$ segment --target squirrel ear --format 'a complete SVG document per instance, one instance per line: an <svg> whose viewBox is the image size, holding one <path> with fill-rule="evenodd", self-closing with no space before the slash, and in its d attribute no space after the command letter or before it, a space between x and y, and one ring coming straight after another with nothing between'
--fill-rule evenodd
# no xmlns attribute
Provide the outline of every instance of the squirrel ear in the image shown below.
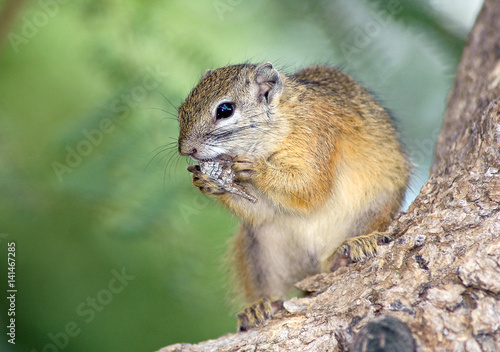
<svg viewBox="0 0 500 352"><path fill-rule="evenodd" d="M260 99L264 99L268 104L282 91L283 83L279 73L273 66L271 62L266 62L257 66L255 73L255 82L258 88L258 95Z"/></svg>
<svg viewBox="0 0 500 352"><path fill-rule="evenodd" d="M214 71L210 69L207 69L203 75L202 78L203 79L209 75Z"/></svg>

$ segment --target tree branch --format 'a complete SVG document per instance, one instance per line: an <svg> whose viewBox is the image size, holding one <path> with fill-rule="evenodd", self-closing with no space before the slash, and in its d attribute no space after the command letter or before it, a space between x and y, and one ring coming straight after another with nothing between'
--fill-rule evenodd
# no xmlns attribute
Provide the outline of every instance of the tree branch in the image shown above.
<svg viewBox="0 0 500 352"><path fill-rule="evenodd" d="M457 160L461 160L463 155L466 151L462 147L468 144L468 131L478 126L475 122L490 102L500 96L500 6L496 1L486 0L477 18L476 23L469 36L468 43L464 50L455 80L454 88L449 99L441 133L437 142L434 162L431 170L431 174L441 174Z"/></svg>

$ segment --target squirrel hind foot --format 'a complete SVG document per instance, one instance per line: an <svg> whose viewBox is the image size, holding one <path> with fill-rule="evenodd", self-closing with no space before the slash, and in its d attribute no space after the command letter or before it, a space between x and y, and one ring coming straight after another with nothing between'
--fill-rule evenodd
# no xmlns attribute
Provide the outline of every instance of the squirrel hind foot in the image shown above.
<svg viewBox="0 0 500 352"><path fill-rule="evenodd" d="M272 319L275 313L279 310L283 308L283 302L278 300L279 301L272 301L268 298L265 297L260 299L250 306L245 309L241 312L237 314L238 322L238 332L243 332L256 327L264 325L268 320Z"/></svg>
<svg viewBox="0 0 500 352"><path fill-rule="evenodd" d="M358 262L372 257L376 255L379 244L380 245L389 243L391 239L385 232L372 232L371 234L349 238L344 241L327 260L327 266L330 271L334 271L353 262Z"/></svg>

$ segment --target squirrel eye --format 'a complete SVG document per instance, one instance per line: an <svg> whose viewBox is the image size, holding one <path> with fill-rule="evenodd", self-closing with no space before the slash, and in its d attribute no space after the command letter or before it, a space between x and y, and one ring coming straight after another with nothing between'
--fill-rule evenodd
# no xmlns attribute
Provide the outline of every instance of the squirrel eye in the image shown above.
<svg viewBox="0 0 500 352"><path fill-rule="evenodd" d="M232 116L235 108L234 103L228 102L224 103L221 103L221 104L217 106L216 113L216 119L224 119L228 118Z"/></svg>

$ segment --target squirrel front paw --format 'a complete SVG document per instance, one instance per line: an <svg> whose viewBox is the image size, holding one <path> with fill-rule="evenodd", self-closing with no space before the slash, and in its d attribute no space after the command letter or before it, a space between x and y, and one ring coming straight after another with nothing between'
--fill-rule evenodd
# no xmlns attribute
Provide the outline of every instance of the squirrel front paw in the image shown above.
<svg viewBox="0 0 500 352"><path fill-rule="evenodd" d="M385 233L381 232L373 232L369 234L346 239L327 260L327 267L332 271L334 271L340 267L344 266L351 262L355 262L362 261L368 258L375 256L379 245L388 243L390 240L389 236Z"/></svg>
<svg viewBox="0 0 500 352"><path fill-rule="evenodd" d="M192 181L194 186L198 188L202 193L209 195L219 195L223 194L227 192L217 181L210 176L203 173L199 165L191 165L186 169L193 174L193 179Z"/></svg>
<svg viewBox="0 0 500 352"><path fill-rule="evenodd" d="M268 298L262 298L241 312L237 314L238 322L238 331L242 332L265 324L265 322L273 317L274 313L283 307L283 301L272 301Z"/></svg>
<svg viewBox="0 0 500 352"><path fill-rule="evenodd" d="M256 160L248 156L240 156L236 157L233 161L232 169L235 175L235 182L247 182L252 179L256 172L256 164L257 164Z"/></svg>

